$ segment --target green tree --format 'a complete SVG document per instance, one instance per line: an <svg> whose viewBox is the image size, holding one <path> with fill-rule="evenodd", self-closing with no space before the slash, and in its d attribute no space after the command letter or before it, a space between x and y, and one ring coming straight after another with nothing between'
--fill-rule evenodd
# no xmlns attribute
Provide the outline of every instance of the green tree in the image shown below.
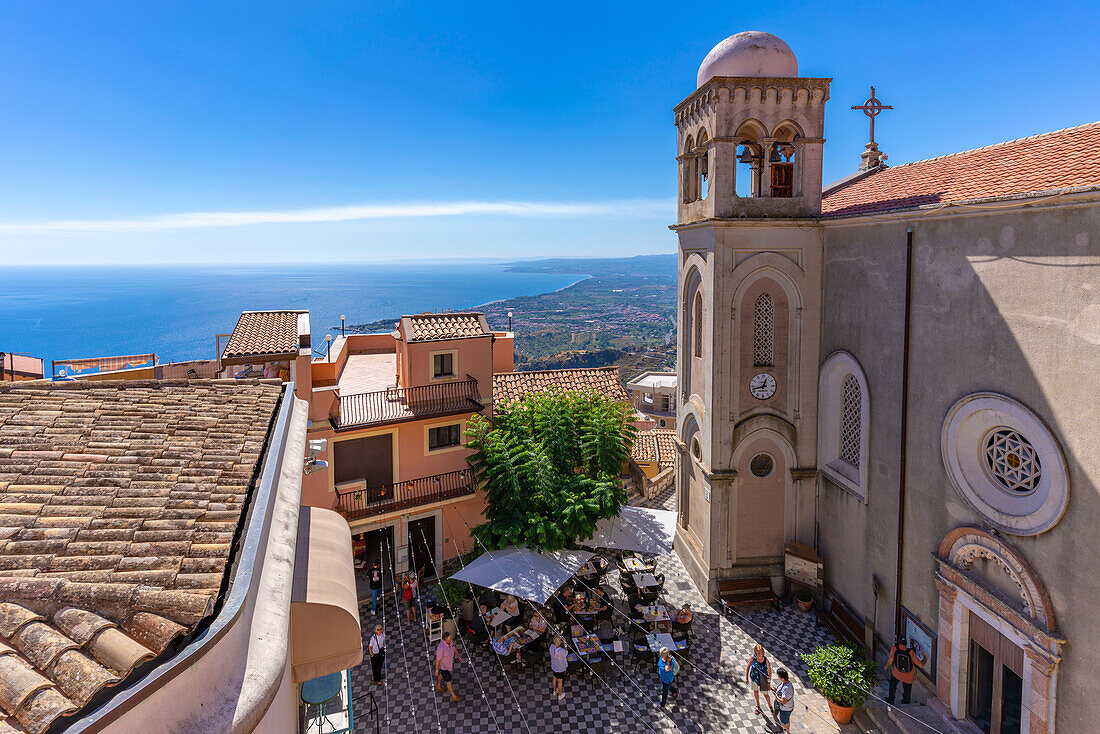
<svg viewBox="0 0 1100 734"><path fill-rule="evenodd" d="M619 477L636 433L629 407L593 392L558 392L530 394L520 400L497 407L492 421L475 414L467 423L468 446L475 451L468 461L486 490L485 522L472 531L490 549L516 544L547 551L559 550L591 536L599 519L617 516L626 499Z"/></svg>

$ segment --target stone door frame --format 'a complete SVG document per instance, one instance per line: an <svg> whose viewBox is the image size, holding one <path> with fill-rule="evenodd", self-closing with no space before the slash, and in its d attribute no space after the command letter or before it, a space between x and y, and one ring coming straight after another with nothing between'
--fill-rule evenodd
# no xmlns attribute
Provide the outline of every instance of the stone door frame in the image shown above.
<svg viewBox="0 0 1100 734"><path fill-rule="evenodd" d="M999 539L980 529L964 527L952 531L945 536L937 556L936 582L939 592L937 695L957 720L967 718L970 641L969 621L971 613L982 620L1024 651L1022 729L1023 734L1054 734L1058 667L1061 646L1066 640L1057 634L1050 599L1033 569L1017 551ZM988 559L1002 568L1019 588L1020 598L1009 602L982 582L969 568L976 558Z"/></svg>

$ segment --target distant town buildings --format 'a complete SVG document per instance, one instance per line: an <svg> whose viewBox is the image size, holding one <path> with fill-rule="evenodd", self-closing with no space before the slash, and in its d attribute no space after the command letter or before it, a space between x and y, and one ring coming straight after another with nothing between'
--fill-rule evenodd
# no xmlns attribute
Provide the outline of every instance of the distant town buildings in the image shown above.
<svg viewBox="0 0 1100 734"><path fill-rule="evenodd" d="M639 425L645 428L675 429L676 423L676 374L672 372L645 372L627 381L626 386L632 398L635 409L649 420Z"/></svg>

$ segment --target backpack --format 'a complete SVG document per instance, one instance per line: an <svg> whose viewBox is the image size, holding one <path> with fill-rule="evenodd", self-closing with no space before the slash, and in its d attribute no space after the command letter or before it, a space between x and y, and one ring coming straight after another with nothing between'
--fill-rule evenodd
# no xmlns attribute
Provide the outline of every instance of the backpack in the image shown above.
<svg viewBox="0 0 1100 734"><path fill-rule="evenodd" d="M912 671L913 665L911 654L909 650L896 649L893 660L893 666L896 671L900 673L906 674Z"/></svg>
<svg viewBox="0 0 1100 734"><path fill-rule="evenodd" d="M767 661L757 661L754 656L751 662L749 677L751 681L759 685L761 680L766 678L767 674Z"/></svg>

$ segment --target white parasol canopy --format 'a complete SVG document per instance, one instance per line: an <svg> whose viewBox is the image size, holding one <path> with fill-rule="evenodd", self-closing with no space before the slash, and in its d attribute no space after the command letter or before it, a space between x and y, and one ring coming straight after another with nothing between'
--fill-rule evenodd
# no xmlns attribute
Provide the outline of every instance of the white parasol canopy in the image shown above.
<svg viewBox="0 0 1100 734"><path fill-rule="evenodd" d="M497 551L487 551L450 578L492 589L544 605L549 598L593 556L591 552L580 550L564 550L548 553L538 553L525 548L512 547Z"/></svg>
<svg viewBox="0 0 1100 734"><path fill-rule="evenodd" d="M590 547L615 549L657 555L671 552L676 533L676 512L625 505L617 518L606 518L598 521L594 537L580 544Z"/></svg>

